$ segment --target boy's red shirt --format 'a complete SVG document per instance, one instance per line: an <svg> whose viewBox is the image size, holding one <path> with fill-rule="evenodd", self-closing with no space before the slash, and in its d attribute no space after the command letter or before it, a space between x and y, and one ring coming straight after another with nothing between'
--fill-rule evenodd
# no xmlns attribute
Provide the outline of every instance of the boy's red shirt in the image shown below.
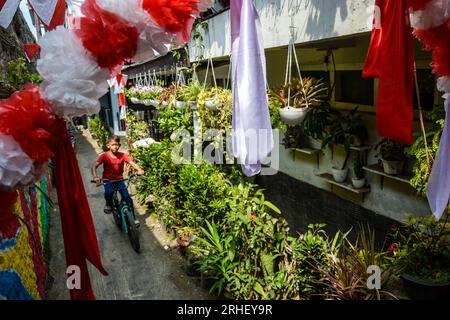
<svg viewBox="0 0 450 320"><path fill-rule="evenodd" d="M118 152L115 156L117 157L115 158L112 156L110 150L100 155L96 163L103 164L104 168L103 173L103 179L110 180L119 180L123 179L124 163L129 163L133 160L125 153Z"/></svg>

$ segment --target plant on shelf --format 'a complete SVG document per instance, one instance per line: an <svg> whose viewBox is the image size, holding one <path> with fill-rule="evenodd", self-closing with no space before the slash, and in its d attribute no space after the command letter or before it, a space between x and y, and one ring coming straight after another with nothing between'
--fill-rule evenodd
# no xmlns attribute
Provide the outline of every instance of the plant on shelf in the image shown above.
<svg viewBox="0 0 450 320"><path fill-rule="evenodd" d="M402 279L406 290L412 299L448 299L450 292L450 226L448 222L449 214L447 210L439 221L432 214L428 217L414 217L411 215L407 215L406 224L391 231L391 235L393 242L390 248L391 254L391 263L395 271Z"/></svg>
<svg viewBox="0 0 450 320"><path fill-rule="evenodd" d="M365 164L364 161L362 153L358 153L356 158L353 163L354 167L354 177L352 178L352 182L353 186L357 189L364 187L365 183L365 173L363 168Z"/></svg>
<svg viewBox="0 0 450 320"><path fill-rule="evenodd" d="M374 146L374 150L377 150L378 152L375 156L381 159L383 165L383 169L385 173L392 174L401 174L403 170L404 163L406 158L404 148L405 150L405 145L399 142L389 139L383 139Z"/></svg>
<svg viewBox="0 0 450 320"><path fill-rule="evenodd" d="M435 107L431 113L430 121L434 124L431 128L427 129L426 137L427 141L427 149L425 146L424 136L422 134L418 134L412 145L405 150L406 155L413 157L416 160L413 167L413 176L410 181L410 185L415 188L419 195L425 196L429 177L440 142L442 133L444 128L445 114L445 110L442 106L437 108Z"/></svg>
<svg viewBox="0 0 450 320"><path fill-rule="evenodd" d="M292 126L288 127L285 133L282 143L286 149L297 148L301 148L307 146L307 137L304 133L302 127L297 125L298 126Z"/></svg>
<svg viewBox="0 0 450 320"><path fill-rule="evenodd" d="M332 115L332 123L322 142L322 150L328 145L331 149L336 145L343 145L345 152L345 158L342 166L337 168L335 167L332 168L334 177L337 182L341 182L345 181L348 171L347 164L350 154L350 149L354 142L356 137L361 141L365 139L368 134L360 116L356 114L358 107L356 107L349 113L344 115L337 113Z"/></svg>
<svg viewBox="0 0 450 320"><path fill-rule="evenodd" d="M304 129L305 134L314 139L320 140L324 138L328 128L332 124L331 119L334 112L331 109L331 107L328 101L326 101L321 104L312 108L308 111L304 120L301 125Z"/></svg>
<svg viewBox="0 0 450 320"><path fill-rule="evenodd" d="M309 108L306 107L318 106L328 98L328 86L324 83L322 79L318 79L311 77L305 77L302 82L299 78L294 78L290 83L281 86L273 90L269 90L269 97L277 101L280 107L279 111L282 120L289 125L295 125L300 123L304 119Z"/></svg>

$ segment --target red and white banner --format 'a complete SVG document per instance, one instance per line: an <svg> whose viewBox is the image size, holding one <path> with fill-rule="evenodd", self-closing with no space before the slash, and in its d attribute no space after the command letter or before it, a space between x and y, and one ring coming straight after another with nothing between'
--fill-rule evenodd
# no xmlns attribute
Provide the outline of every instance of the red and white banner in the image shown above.
<svg viewBox="0 0 450 320"><path fill-rule="evenodd" d="M39 18L40 20L45 26L49 30L53 30L57 25L64 25L66 4L65 0L28 0L28 1L32 8Z"/></svg>
<svg viewBox="0 0 450 320"><path fill-rule="evenodd" d="M17 10L20 3L20 0L0 0L0 26L4 28L7 28L10 24Z"/></svg>

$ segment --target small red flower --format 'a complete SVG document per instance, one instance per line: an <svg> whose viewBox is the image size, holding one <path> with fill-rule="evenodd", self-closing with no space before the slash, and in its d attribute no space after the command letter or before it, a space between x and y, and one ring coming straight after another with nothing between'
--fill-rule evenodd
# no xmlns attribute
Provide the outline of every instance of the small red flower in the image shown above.
<svg viewBox="0 0 450 320"><path fill-rule="evenodd" d="M397 249L398 248L398 244L396 243L392 243L389 248L388 251L391 252L395 252Z"/></svg>
<svg viewBox="0 0 450 320"><path fill-rule="evenodd" d="M250 213L249 218L252 223L255 219L255 216L252 214L251 215Z"/></svg>

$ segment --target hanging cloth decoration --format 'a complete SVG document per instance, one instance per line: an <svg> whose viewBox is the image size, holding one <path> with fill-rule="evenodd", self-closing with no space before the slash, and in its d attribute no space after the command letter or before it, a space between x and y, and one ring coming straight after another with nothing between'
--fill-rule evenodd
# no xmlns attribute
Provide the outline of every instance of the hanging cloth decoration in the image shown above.
<svg viewBox="0 0 450 320"><path fill-rule="evenodd" d="M266 66L261 26L258 15L252 0L231 0L232 61L233 93L233 114L232 118L233 138L233 154L240 161L244 174L248 176L253 176L261 172L261 162L268 157L273 148L273 134L271 126L266 89ZM248 141L254 139L246 139L247 135L256 137L257 141Z"/></svg>
<svg viewBox="0 0 450 320"><path fill-rule="evenodd" d="M66 4L65 0L28 0L29 3L33 10L37 15L40 21L43 23L47 30L51 30L55 29L58 25L63 25L65 20Z"/></svg>
<svg viewBox="0 0 450 320"><path fill-rule="evenodd" d="M20 2L20 0L0 0L0 26L6 29L10 24L19 6Z"/></svg>
<svg viewBox="0 0 450 320"><path fill-rule="evenodd" d="M407 144L411 144L413 140L413 106L414 72L413 42L412 31L407 13L407 0L379 0L376 4L380 6L381 24L375 25L369 49L369 54L364 65L363 76L379 76L378 95L376 106L377 128L380 136Z"/></svg>

